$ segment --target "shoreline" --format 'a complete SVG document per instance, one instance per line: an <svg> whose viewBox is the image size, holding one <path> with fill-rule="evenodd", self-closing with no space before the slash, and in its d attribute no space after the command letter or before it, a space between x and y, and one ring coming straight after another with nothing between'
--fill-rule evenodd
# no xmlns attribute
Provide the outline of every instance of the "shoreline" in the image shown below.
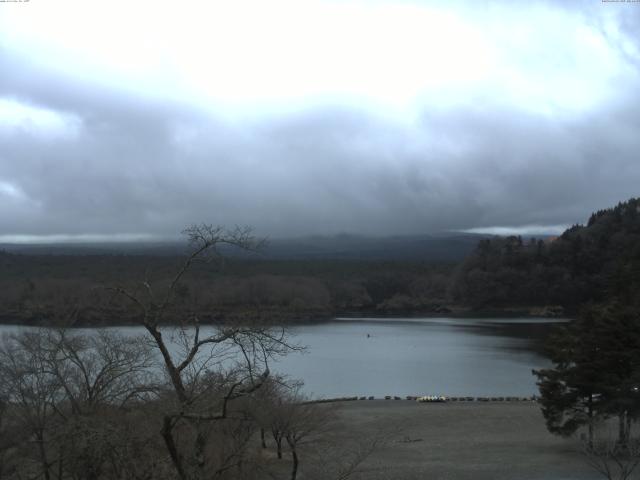
<svg viewBox="0 0 640 480"><path fill-rule="evenodd" d="M308 404L341 403L346 402L369 402L374 401L397 402L435 403L444 404L469 403L488 403L537 402L538 397L536 395L526 396L509 396L501 395L479 396L472 395L466 396L430 395L408 395L404 396L392 395L387 395L382 397L370 396L348 396L324 398L312 399L301 403ZM430 400L426 398L432 396L441 398Z"/></svg>
<svg viewBox="0 0 640 480"><path fill-rule="evenodd" d="M578 437L564 438L553 435L546 430L540 407L536 402L464 402L420 403L413 401L395 401L376 400L364 402L346 402L335 405L336 423L344 438L367 439L379 437L382 443L361 465L362 475L356 475L357 479L384 480L395 478L406 480L524 480L594 480L601 478L586 462Z"/></svg>
<svg viewBox="0 0 640 480"><path fill-rule="evenodd" d="M473 310L442 312L427 311L423 312L383 313L369 310L341 312L329 314L301 315L299 319L293 320L291 313L283 314L279 323L266 320L252 322L256 325L289 326L307 325L327 323L334 321L417 321L421 319L488 320L518 320L524 323L562 323L572 321L572 315L558 316L541 315L539 311L521 310L508 310ZM58 323L44 321L41 317L31 318L22 318L18 315L17 314L0 315L0 325L8 326L51 327L62 326ZM95 328L128 327L140 326L140 323L133 321L76 321L67 328ZM219 317L214 319L205 317L204 321L199 322L201 326L224 325L230 323L237 323L238 318L229 318ZM168 322L160 324L167 327L180 326L177 322ZM270 317L279 316L272 313Z"/></svg>

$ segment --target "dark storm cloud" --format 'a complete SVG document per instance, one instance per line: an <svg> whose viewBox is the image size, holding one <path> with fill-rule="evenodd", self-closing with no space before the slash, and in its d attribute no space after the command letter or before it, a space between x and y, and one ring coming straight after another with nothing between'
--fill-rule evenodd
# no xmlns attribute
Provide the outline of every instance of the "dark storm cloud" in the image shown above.
<svg viewBox="0 0 640 480"><path fill-rule="evenodd" d="M425 107L417 122L401 121L363 107L316 107L279 115L263 115L244 122L217 117L189 105L146 97L41 70L0 50L0 98L50 113L64 125L48 133L25 121L0 127L0 235L149 233L159 235L174 235L191 222L254 225L259 232L276 236L313 233L357 232L375 234L417 233L496 226L557 225L584 221L589 212L640 194L640 101L637 65L634 50L612 35L610 40L632 67L603 100L579 113L540 113L487 99L442 110ZM626 32L638 27L638 14L620 24Z"/></svg>

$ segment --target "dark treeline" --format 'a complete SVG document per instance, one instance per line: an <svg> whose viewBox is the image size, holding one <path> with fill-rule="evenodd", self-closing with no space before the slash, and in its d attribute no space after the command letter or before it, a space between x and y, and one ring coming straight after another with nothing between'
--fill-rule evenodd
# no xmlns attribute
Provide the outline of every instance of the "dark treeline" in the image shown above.
<svg viewBox="0 0 640 480"><path fill-rule="evenodd" d="M232 318L299 320L322 319L344 312L395 313L441 311L445 309L450 278L455 265L392 261L228 259L193 265L190 277L181 283L177 305L200 313L202 321L213 322ZM115 310L110 293L103 287L115 283L138 286L143 279L165 286L184 257L176 256L104 255L27 255L6 253L0 254L0 318L6 322L30 323L53 318L64 305L78 310L78 322L87 324L128 323L130 312Z"/></svg>
<svg viewBox="0 0 640 480"><path fill-rule="evenodd" d="M512 295L519 295L518 300L525 301L529 298L563 300L565 305L576 311L575 319L558 327L547 341L546 350L553 366L535 372L540 393L539 400L548 430L557 435L568 437L581 432L586 461L605 478L631 478L640 463L640 438L633 432L640 418L640 296L638 292L640 268L640 200L632 199L611 209L598 211L591 216L586 226L574 226L549 245L533 243L525 246L517 239L507 239L502 246L502 259L491 273L508 270L508 265L517 265L516 272L533 271L532 282L547 275L547 282L540 282L538 297L528 297L527 292L515 284L506 289L502 279L496 282L497 288ZM499 252L489 248L489 257L499 258ZM461 274L471 276L469 269ZM616 423L617 435L612 435Z"/></svg>
<svg viewBox="0 0 640 480"><path fill-rule="evenodd" d="M589 448L594 448L595 430L605 419L616 418L618 425L617 443L626 447L631 439L631 426L640 419L640 326L638 309L616 303L585 307L575 320L558 328L548 339L546 349L555 367L533 372L537 376L541 397L540 402L549 432L563 436L570 436L583 427L587 427ZM640 459L639 449L634 456Z"/></svg>
<svg viewBox="0 0 640 480"><path fill-rule="evenodd" d="M586 226L576 225L565 231L560 237L544 241L533 239L524 240L520 237L497 238L482 240L474 252L460 266L452 282L452 300L480 308L492 307L560 305L570 312L575 312L586 302L602 302L616 300L627 305L637 305L640 298L640 200L632 199L613 208L595 212L590 218Z"/></svg>
<svg viewBox="0 0 640 480"><path fill-rule="evenodd" d="M556 238L493 237L480 240L475 250L461 263L408 260L301 259L233 258L194 265L190 278L181 284L176 308L198 311L203 321L212 322L241 318L281 321L323 319L338 314L448 314L488 312L523 313L543 315L574 315L585 302L601 302L616 299L626 304L637 304L640 281L640 200L632 199L615 207L594 213L586 225L575 225ZM65 306L76 309L79 323L89 324L126 323L132 320L129 312L117 310L104 286L117 282L134 286L146 279L160 285L166 285L184 256L176 255L135 255L113 254L74 255L37 255L0 252L0 318L5 322L31 323L54 318Z"/></svg>

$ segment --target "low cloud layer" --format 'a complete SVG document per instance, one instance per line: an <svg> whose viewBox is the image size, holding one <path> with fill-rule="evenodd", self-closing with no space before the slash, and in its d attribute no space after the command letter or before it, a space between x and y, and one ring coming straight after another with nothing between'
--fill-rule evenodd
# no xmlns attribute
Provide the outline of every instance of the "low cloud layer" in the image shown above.
<svg viewBox="0 0 640 480"><path fill-rule="evenodd" d="M7 43L0 54L0 239L28 235L176 235L185 225L195 222L253 225L259 233L281 236L346 232L381 235L512 227L553 226L584 222L590 212L640 194L640 88L638 42L633 43L639 14L603 17L591 8L565 13L600 34L616 63L613 81L593 86L593 101L586 102L589 91L574 77L576 98L565 104L560 99L541 93L548 102L516 102L511 93L498 91L494 84L475 84L460 100L440 101L436 92L412 104L410 114L368 102L344 101L339 97L262 111L254 116L245 109L237 116L190 100L145 94L40 64L18 56Z"/></svg>

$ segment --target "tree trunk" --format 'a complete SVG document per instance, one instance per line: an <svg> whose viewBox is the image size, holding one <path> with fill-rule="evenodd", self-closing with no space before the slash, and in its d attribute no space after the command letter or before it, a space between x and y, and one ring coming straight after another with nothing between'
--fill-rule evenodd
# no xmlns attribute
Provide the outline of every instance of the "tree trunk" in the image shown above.
<svg viewBox="0 0 640 480"><path fill-rule="evenodd" d="M206 439L204 434L200 425L196 424L195 427L197 433L194 448L194 457L196 461L197 467L202 471L205 465L205 453Z"/></svg>
<svg viewBox="0 0 640 480"><path fill-rule="evenodd" d="M196 478L205 478L204 465L205 467L205 454L204 452L207 441L205 434L202 430L202 426L196 423L195 425L196 433L196 439L193 450L193 457L196 462L195 466L194 466L197 472L193 472L196 476Z"/></svg>
<svg viewBox="0 0 640 480"><path fill-rule="evenodd" d="M267 447L265 439L265 430L264 428L260 428L261 444L262 448L264 449L268 448Z"/></svg>
<svg viewBox="0 0 640 480"><path fill-rule="evenodd" d="M626 447L628 443L627 420L627 412L628 411L624 410L619 413L618 417L619 421L619 429L618 442L621 447Z"/></svg>
<svg viewBox="0 0 640 480"><path fill-rule="evenodd" d="M187 395L180 373L174 364L160 331L154 326L145 325L145 327L154 339L158 348L162 354L167 372L170 378L176 394L181 404L185 404L187 401Z"/></svg>
<svg viewBox="0 0 640 480"><path fill-rule="evenodd" d="M588 408L588 447L591 451L593 448L594 427L593 400L593 395L589 395Z"/></svg>
<svg viewBox="0 0 640 480"><path fill-rule="evenodd" d="M173 419L169 416L164 416L163 427L161 431L164 441L173 463L181 480L186 480L187 478L182 463L182 459L179 454L172 434L173 424Z"/></svg>
<svg viewBox="0 0 640 480"><path fill-rule="evenodd" d="M59 451L58 456L59 460L58 461L58 466L57 477L59 480L63 478L63 470L64 472L63 463L63 456L61 451ZM0 473L0 479L1 477L1 471Z"/></svg>
<svg viewBox="0 0 640 480"><path fill-rule="evenodd" d="M283 436L277 430L273 429L272 430L272 435L276 444L277 456L278 459L282 459L282 442Z"/></svg>
<svg viewBox="0 0 640 480"><path fill-rule="evenodd" d="M292 463L291 480L296 480L299 463L297 452L295 447L295 443L288 441L291 451L292 459Z"/></svg>
<svg viewBox="0 0 640 480"><path fill-rule="evenodd" d="M42 464L43 474L45 480L50 480L50 476L49 467L46 456L46 451L44 445L44 439L43 432L38 432L37 437L38 449L40 457L40 460Z"/></svg>

